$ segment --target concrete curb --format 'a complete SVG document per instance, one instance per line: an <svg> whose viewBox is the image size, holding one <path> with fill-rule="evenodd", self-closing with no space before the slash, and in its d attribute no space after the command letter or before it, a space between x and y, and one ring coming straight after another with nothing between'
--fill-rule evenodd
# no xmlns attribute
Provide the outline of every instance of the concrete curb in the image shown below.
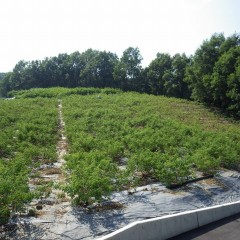
<svg viewBox="0 0 240 240"><path fill-rule="evenodd" d="M132 223L114 232L103 237L99 238L99 240L153 240L155 239L162 240L170 238L191 230L213 222L231 216L240 212L240 201L230 203L194 210L188 211L181 213L175 214L159 217L147 220L139 221Z"/></svg>

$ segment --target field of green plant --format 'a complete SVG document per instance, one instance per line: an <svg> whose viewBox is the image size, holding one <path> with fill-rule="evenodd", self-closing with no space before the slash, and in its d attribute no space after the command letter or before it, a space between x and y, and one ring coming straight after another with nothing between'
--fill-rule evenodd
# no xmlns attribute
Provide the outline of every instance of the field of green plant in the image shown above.
<svg viewBox="0 0 240 240"><path fill-rule="evenodd" d="M107 88L102 89L98 88L70 88L57 87L53 88L47 88L49 89L43 88L35 88L27 90L13 91L9 92L9 97L24 98L34 98L38 97L51 98L55 97L56 98L60 98L63 96L68 96L73 94L82 95L86 95L104 93L104 94L121 93L122 91L117 89Z"/></svg>
<svg viewBox="0 0 240 240"><path fill-rule="evenodd" d="M37 98L31 99L0 100L0 183L0 224L6 222L10 214L10 211L18 211L22 209L24 203L29 202L35 195L29 191L28 180L31 168L38 166L43 161L48 162L52 162L56 160L56 142L58 138L57 133L58 120L57 116L56 100L50 99Z"/></svg>
<svg viewBox="0 0 240 240"><path fill-rule="evenodd" d="M175 99L135 93L120 93L122 94L107 95L103 94L99 95L79 96L73 95L63 99L63 112L66 125L66 132L70 146L70 150L67 160L67 168L71 171L70 181L67 189L76 202L86 201L93 196L98 199L114 190L126 189L137 184L141 184L142 180L147 177L163 182L167 185L178 184L195 177L197 170L206 175L213 174L222 167L231 168L237 167L240 161L240 130L239 125L216 115L196 103ZM124 161L127 169L118 168Z"/></svg>
<svg viewBox="0 0 240 240"><path fill-rule="evenodd" d="M103 196L107 196L113 191L117 191L144 184L150 179L154 181L159 181L167 185L180 184L189 179L194 179L199 171L208 176L214 174L223 167L228 168L237 168L240 163L240 128L239 123L216 114L198 104L189 101L137 93L124 93L120 91L111 89L71 89L55 88L53 89L36 89L12 93L17 98L13 100L0 100L0 215L2 223L8 217L11 209L20 209L24 203L30 200L34 196L29 191L27 184L32 165L45 161L55 161L56 157L57 129L58 125L57 108L57 98L61 98L65 129L69 145L65 169L67 173L66 184L62 187L72 198L75 204L84 204L91 199L101 200Z"/></svg>

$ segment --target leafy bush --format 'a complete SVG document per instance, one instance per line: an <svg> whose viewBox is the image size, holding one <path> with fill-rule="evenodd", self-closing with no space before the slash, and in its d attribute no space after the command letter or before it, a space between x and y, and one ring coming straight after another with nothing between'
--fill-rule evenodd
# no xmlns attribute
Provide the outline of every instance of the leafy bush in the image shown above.
<svg viewBox="0 0 240 240"><path fill-rule="evenodd" d="M114 164L100 152L92 152L88 154L86 153L72 155L68 157L67 165L71 172L70 183L66 188L71 197L73 198L75 203L79 204L82 202L88 202L90 198L94 198L97 200L101 200L103 195L108 195L113 189L115 173L117 169L115 164Z"/></svg>
<svg viewBox="0 0 240 240"><path fill-rule="evenodd" d="M18 91L14 90L8 93L9 97L24 98L36 98L40 97L47 98L61 98L62 96L77 95L84 95L99 94L103 93L104 94L114 94L121 93L122 91L118 89L106 88L101 88L103 89L97 88L79 88L81 87L75 88L70 88L54 87L52 88L35 88L27 90L22 90Z"/></svg>
<svg viewBox="0 0 240 240"><path fill-rule="evenodd" d="M158 179L167 185L181 183L195 176L195 171L202 171L205 175L214 174L221 166L233 168L239 164L240 148L239 143L239 125L216 115L207 110L202 106L187 101L134 93L121 93L123 94L108 95L102 94L100 99L97 94L82 96L73 95L63 98L63 112L66 125L66 132L70 146L70 152L67 166L71 174L68 191L72 192L72 196L77 196L77 202L86 201L90 196L101 200L101 194L95 189L101 189L103 195L107 195L112 190L118 190L132 185L138 173ZM126 159L126 170L116 168L114 178L109 171L104 172L104 180L100 181L99 159L98 154L103 160L109 170L113 164L122 164L122 159Z"/></svg>
<svg viewBox="0 0 240 240"><path fill-rule="evenodd" d="M33 198L34 194L29 191L28 182L29 174L32 166L41 159L45 158L49 161L53 161L56 160L56 142L58 138L57 133L57 117L56 100L37 98L35 99L18 99L6 101L7 100L0 100L1 109L0 110L1 119L0 124L0 203L0 225L7 222L11 212L19 211L23 208L25 203L29 202Z"/></svg>

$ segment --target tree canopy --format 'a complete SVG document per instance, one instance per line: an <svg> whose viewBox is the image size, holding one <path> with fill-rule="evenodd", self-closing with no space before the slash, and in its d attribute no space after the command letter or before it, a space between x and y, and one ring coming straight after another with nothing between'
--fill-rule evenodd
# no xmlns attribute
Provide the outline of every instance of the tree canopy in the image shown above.
<svg viewBox="0 0 240 240"><path fill-rule="evenodd" d="M240 80L239 76L240 62L240 35L235 34L227 38L225 38L223 34L215 34L208 40L204 41L202 45L197 50L192 59L191 65L187 67L185 79L192 91L192 99L208 104L207 105L218 107L227 112L232 113L237 116L240 116L239 99L240 101Z"/></svg>
<svg viewBox="0 0 240 240"><path fill-rule="evenodd" d="M104 51L89 49L81 53L77 51L70 54L62 54L42 60L26 61L22 60L17 63L12 72L4 74L0 73L0 94L6 97L9 91L22 89L56 87L56 86L67 87L94 87L103 88L108 87L121 89L125 91L134 91L143 92L156 95L162 95L187 99L191 98L196 101L202 102L208 105L218 107L231 114L240 117L240 35L236 33L226 38L221 32L220 34L213 34L210 39L204 40L202 44L196 51L194 55L188 57L184 54L176 53L173 57L167 53L157 53L156 57L149 65L144 68L142 66L142 57L139 48L130 47L125 50L120 58L115 53Z"/></svg>
<svg viewBox="0 0 240 240"><path fill-rule="evenodd" d="M2 80L4 78L5 74L6 73L0 73L0 80Z"/></svg>

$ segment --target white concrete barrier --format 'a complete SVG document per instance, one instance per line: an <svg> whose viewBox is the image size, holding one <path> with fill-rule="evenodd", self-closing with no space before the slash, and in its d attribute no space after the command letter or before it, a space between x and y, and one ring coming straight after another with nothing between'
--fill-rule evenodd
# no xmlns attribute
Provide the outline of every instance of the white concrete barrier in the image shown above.
<svg viewBox="0 0 240 240"><path fill-rule="evenodd" d="M214 222L219 220L233 215L240 212L240 201L237 202L220 205L215 206L207 208L200 209L196 211L198 216L198 221L199 227L205 225L209 223Z"/></svg>
<svg viewBox="0 0 240 240"><path fill-rule="evenodd" d="M162 240L170 238L199 227L236 214L240 212L240 201L231 203L204 208L196 210L188 211L182 213L174 214L142 221L138 221L130 224L114 232L103 237L99 238L99 240L157 240L155 239Z"/></svg>

